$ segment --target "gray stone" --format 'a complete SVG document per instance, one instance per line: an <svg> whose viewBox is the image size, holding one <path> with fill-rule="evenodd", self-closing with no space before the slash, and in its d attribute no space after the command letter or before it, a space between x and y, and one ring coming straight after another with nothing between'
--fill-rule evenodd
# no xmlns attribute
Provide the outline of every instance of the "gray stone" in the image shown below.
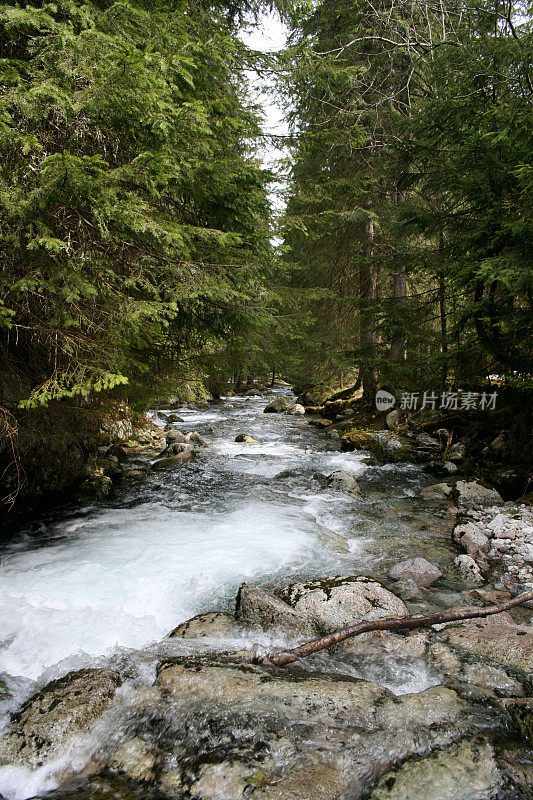
<svg viewBox="0 0 533 800"><path fill-rule="evenodd" d="M416 443L417 447L426 449L441 450L441 443L436 439L425 433L419 433L416 438Z"/></svg>
<svg viewBox="0 0 533 800"><path fill-rule="evenodd" d="M460 538L460 542L468 553L488 552L490 548L490 540L481 530L472 530L465 531Z"/></svg>
<svg viewBox="0 0 533 800"><path fill-rule="evenodd" d="M476 583L482 583L484 579L481 571L475 560L469 555L461 555L454 558L454 563L462 577L466 580Z"/></svg>
<svg viewBox="0 0 533 800"><path fill-rule="evenodd" d="M288 415L301 416L305 415L305 406L295 403L287 408L286 414Z"/></svg>
<svg viewBox="0 0 533 800"><path fill-rule="evenodd" d="M442 576L441 570L435 565L421 557L416 557L404 561L394 565L389 571L389 576L394 579L398 580L411 579L419 586L428 586L432 584Z"/></svg>
<svg viewBox="0 0 533 800"><path fill-rule="evenodd" d="M165 438L167 446L174 443L186 443L188 440L185 434L175 428L171 428L170 430L165 429Z"/></svg>
<svg viewBox="0 0 533 800"><path fill-rule="evenodd" d="M273 629L280 630L292 637L311 636L316 633L316 629L312 622L298 610L296 610L275 595L251 584L243 584L239 590L236 603L236 617L239 622L246 625L258 626L268 630Z"/></svg>
<svg viewBox="0 0 533 800"><path fill-rule="evenodd" d="M439 483L423 488L420 493L420 497L423 499L431 502L451 499L452 491L452 487L445 483Z"/></svg>
<svg viewBox="0 0 533 800"><path fill-rule="evenodd" d="M533 629L528 626L517 625L507 620L507 615L503 616L499 614L494 616L464 622L448 627L442 633L442 637L454 648L474 654L495 663L529 675L533 672Z"/></svg>
<svg viewBox="0 0 533 800"><path fill-rule="evenodd" d="M486 800L495 796L503 782L503 777L499 770L492 746L487 742L476 740L467 740L422 760L413 760L406 763L399 769L385 775L370 796L369 800Z"/></svg>
<svg viewBox="0 0 533 800"><path fill-rule="evenodd" d="M13 717L11 727L0 743L0 761L14 761L34 769L40 766L73 736L86 732L95 721L108 709L117 688L121 684L122 680L118 673L105 669L82 669L50 683L29 699Z"/></svg>
<svg viewBox="0 0 533 800"><path fill-rule="evenodd" d="M524 692L522 685L515 679L509 676L505 671L500 668L477 662L472 664L467 664L464 669L464 679L470 683L488 690L495 691L499 694L506 696L523 696Z"/></svg>
<svg viewBox="0 0 533 800"><path fill-rule="evenodd" d="M404 617L409 613L403 601L376 581L362 577L346 577L293 584L282 592L283 597L301 614L311 619L320 630L326 632L346 627L364 619L369 620L393 616Z"/></svg>
<svg viewBox="0 0 533 800"><path fill-rule="evenodd" d="M235 442L242 443L257 443L257 440L252 436L248 434L238 434L235 438Z"/></svg>
<svg viewBox="0 0 533 800"><path fill-rule="evenodd" d="M226 612L215 612L202 613L178 625L172 632L168 634L169 638L179 638L192 639L206 637L220 638L233 637L237 637L242 634L242 626L239 626L234 615Z"/></svg>
<svg viewBox="0 0 533 800"><path fill-rule="evenodd" d="M386 424L389 429L393 431L398 431L400 426L400 415L398 409L394 409L387 414L385 420L386 420Z"/></svg>
<svg viewBox="0 0 533 800"><path fill-rule="evenodd" d="M167 469L171 469L188 462L195 456L195 451L190 447L174 455L170 455L157 460L151 465L151 469L155 471L163 471Z"/></svg>
<svg viewBox="0 0 533 800"><path fill-rule="evenodd" d="M289 398L285 397L277 397L264 408L264 413L282 413L286 411L290 406L294 405L294 401Z"/></svg>
<svg viewBox="0 0 533 800"><path fill-rule="evenodd" d="M447 473L452 474L458 471L456 464L451 461L445 461L443 465L443 468Z"/></svg>
<svg viewBox="0 0 533 800"><path fill-rule="evenodd" d="M201 436L198 432L194 431L187 434L186 437L187 442L191 442L198 445L202 447L208 447L207 443Z"/></svg>
<svg viewBox="0 0 533 800"><path fill-rule="evenodd" d="M448 459L453 462L460 462L464 460L466 453L466 448L463 442L459 442L453 445L452 445L448 453Z"/></svg>
<svg viewBox="0 0 533 800"><path fill-rule="evenodd" d="M357 496L361 494L360 488L356 480L355 476L348 472L339 470L328 476L327 481L327 485L333 488L343 492Z"/></svg>
<svg viewBox="0 0 533 800"><path fill-rule="evenodd" d="M468 482L466 481L458 481L455 486L458 496L458 504L460 508L469 509L477 505L486 506L499 505L504 502L500 495L495 489L486 487L475 481Z"/></svg>
<svg viewBox="0 0 533 800"><path fill-rule="evenodd" d="M340 797L366 797L379 778L396 765L400 767L408 758L422 758L478 730L487 730L495 725L491 710L472 708L454 692L440 686L416 694L397 697L377 684L339 676L325 676L295 668L281 669L229 660L188 659L163 665L159 672L158 683L171 705L176 725L162 743L180 753L190 753L192 757L181 768L191 796L198 800L230 799L239 800L251 796L257 800L336 800ZM180 779L174 766L171 785L180 788ZM165 780L163 764L160 770L162 786Z"/></svg>

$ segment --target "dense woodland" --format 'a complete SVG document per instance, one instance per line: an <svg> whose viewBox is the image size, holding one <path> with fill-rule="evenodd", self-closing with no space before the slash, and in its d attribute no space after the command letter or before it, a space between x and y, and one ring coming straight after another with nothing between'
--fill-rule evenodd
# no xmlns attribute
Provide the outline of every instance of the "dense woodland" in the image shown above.
<svg viewBox="0 0 533 800"><path fill-rule="evenodd" d="M123 409L142 409L157 397L174 394L184 399L221 394L248 380L279 374L301 388L359 383L370 402L377 385L394 390L479 386L495 375L530 397L533 285L531 204L533 188L531 104L533 48L531 16L524 4L510 0L386 0L334 0L276 7L291 31L287 48L275 56L252 52L238 36L265 8L244 3L63 1L8 3L0 9L1 107L0 119L1 343L0 411L3 491L10 506L33 462L54 452L56 473L75 439L90 451L103 421ZM254 105L249 71L274 75L291 123L285 212L273 215L269 193L274 176L261 166L261 110Z"/></svg>

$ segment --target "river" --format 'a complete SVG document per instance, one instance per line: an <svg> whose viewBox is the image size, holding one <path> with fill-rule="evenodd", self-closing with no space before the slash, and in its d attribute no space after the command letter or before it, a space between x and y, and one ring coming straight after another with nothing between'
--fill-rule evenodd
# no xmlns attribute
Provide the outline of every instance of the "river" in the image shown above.
<svg viewBox="0 0 533 800"><path fill-rule="evenodd" d="M453 558L448 525L416 499L421 486L430 481L418 467L406 464L380 466L368 462L368 453L341 453L339 443L309 426L308 418L263 413L266 397L235 397L204 410L184 408L176 412L184 419L176 425L182 431L198 431L208 443L193 463L163 472L148 471L146 481L125 486L112 501L62 508L29 523L0 552L0 675L9 695L0 705L2 723L39 686L74 669L90 665L112 665L136 685L152 682L156 663L162 656L205 647L205 643L165 639L166 634L180 622L206 609L231 609L239 585L244 581L272 588L296 579L340 575L367 575L385 579L389 565L407 556L422 555L445 570ZM438 682L421 663L403 664L388 656L383 662L365 665L365 676L377 679L397 693L417 691ZM10 800L23 800L55 786L47 769L31 772L18 766L0 767L0 793ZM361 484L361 499L329 489L324 478L339 468L353 473ZM455 587L446 583L434 592L434 606L446 607L458 599ZM69 762L83 761L90 749L85 742L78 753L64 755ZM238 433L252 434L256 444L234 442ZM272 646L266 635L256 643L260 649ZM154 411L153 420L162 427L166 420ZM341 669L357 675L357 667L344 664ZM139 456L139 466L148 467L148 456Z"/></svg>

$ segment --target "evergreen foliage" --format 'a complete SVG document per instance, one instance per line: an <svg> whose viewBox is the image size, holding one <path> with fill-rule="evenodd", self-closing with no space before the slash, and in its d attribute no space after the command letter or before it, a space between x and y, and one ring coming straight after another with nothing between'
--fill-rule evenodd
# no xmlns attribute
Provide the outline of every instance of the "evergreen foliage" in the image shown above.
<svg viewBox="0 0 533 800"><path fill-rule="evenodd" d="M438 3L365 3L359 0L324 0L298 25L284 65L287 95L296 97L294 121L294 164L284 225L285 257L296 266L294 285L309 294L308 308L313 318L312 348L302 353L299 370L294 373L299 382L326 380L356 367L370 400L377 381L401 388L416 386L472 385L490 375L524 375L531 371L532 294L531 219L531 23L525 8L514 2Z"/></svg>
<svg viewBox="0 0 533 800"><path fill-rule="evenodd" d="M23 407L105 390L141 377L155 362L160 372L173 365L185 375L193 357L242 332L260 313L262 275L270 257L266 185L269 178L254 156L254 142L259 133L258 117L243 92L242 71L249 61L227 8L214 9L188 2L80 2L61 0L56 3L11 3L0 10L0 52L2 71L0 126L0 211L2 271L0 289L0 320L5 373L15 371L26 388L20 399Z"/></svg>

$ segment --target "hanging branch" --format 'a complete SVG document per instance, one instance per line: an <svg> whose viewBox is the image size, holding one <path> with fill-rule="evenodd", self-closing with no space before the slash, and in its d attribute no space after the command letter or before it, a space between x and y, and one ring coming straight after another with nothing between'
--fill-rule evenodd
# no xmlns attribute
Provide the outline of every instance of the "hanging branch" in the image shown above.
<svg viewBox="0 0 533 800"><path fill-rule="evenodd" d="M426 628L439 624L483 617L500 613L533 600L533 590L519 596L501 605L496 605L483 608L456 608L443 612L425 616L418 616L407 618L392 618L363 621L325 636L305 643L295 648L277 653L269 654L262 659L263 663L269 663L279 666L283 666L336 644L361 633L372 631L393 631Z"/></svg>

